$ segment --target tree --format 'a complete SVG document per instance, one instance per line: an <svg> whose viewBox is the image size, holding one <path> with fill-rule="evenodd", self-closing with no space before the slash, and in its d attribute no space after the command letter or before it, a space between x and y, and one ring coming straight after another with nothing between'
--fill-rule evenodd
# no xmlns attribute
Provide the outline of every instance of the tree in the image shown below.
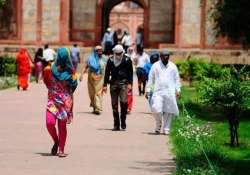
<svg viewBox="0 0 250 175"><path fill-rule="evenodd" d="M1 9L4 5L6 1L7 0L0 0L0 7Z"/></svg>
<svg viewBox="0 0 250 175"><path fill-rule="evenodd" d="M213 13L212 17L215 22L215 28L217 32L217 35L220 35L228 37L230 39L235 42L239 42L243 44L243 46L248 47L249 47L250 43L250 1L248 0L210 0L213 4L215 9L213 9Z"/></svg>
<svg viewBox="0 0 250 175"><path fill-rule="evenodd" d="M245 71L245 67L237 71L233 66L230 73L222 79L217 79L205 78L202 83L199 84L198 91L200 92L202 101L205 105L206 104L213 106L218 106L225 110L224 111L229 123L231 140L231 146L239 146L238 136L239 118L241 112L249 107L250 93L250 88L249 73Z"/></svg>

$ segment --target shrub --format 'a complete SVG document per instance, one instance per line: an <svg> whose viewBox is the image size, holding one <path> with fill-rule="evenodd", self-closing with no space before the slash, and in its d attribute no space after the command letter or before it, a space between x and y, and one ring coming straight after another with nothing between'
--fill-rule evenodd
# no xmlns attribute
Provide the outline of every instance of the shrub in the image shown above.
<svg viewBox="0 0 250 175"><path fill-rule="evenodd" d="M224 110L230 126L231 146L239 145L238 138L238 133L237 131L239 126L239 122L238 118L243 110L248 108L248 103L250 99L250 81L247 81L248 73L244 68L238 70L233 67L231 67L229 74L220 79L204 78L204 80L200 82L198 86L198 90L200 93L201 102L208 105L215 106L221 106Z"/></svg>
<svg viewBox="0 0 250 175"><path fill-rule="evenodd" d="M198 81L203 80L204 77L210 78L219 79L228 75L230 71L227 67L223 67L222 65L211 63L206 62L202 60L196 58L192 58L185 61L183 61L177 62L177 67L178 65L180 75L183 80L188 80L191 87L193 85L193 81Z"/></svg>
<svg viewBox="0 0 250 175"><path fill-rule="evenodd" d="M16 73L16 68L15 59L14 57L4 56L2 57L0 57L0 76L8 76L15 75Z"/></svg>

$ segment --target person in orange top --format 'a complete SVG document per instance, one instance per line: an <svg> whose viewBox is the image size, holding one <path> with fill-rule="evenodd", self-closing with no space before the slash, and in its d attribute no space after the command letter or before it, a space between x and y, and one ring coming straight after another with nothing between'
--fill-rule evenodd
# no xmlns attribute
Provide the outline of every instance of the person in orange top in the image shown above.
<svg viewBox="0 0 250 175"><path fill-rule="evenodd" d="M18 53L16 57L17 71L17 81L18 79L17 85L18 91L20 88L20 86L23 90L27 90L28 86L29 75L31 71L31 61L29 57L29 55L26 49L25 48L21 48Z"/></svg>

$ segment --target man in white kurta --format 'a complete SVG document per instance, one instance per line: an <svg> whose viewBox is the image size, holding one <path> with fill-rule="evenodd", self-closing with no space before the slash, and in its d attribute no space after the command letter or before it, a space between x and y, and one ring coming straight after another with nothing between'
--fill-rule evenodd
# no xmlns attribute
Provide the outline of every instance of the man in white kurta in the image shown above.
<svg viewBox="0 0 250 175"><path fill-rule="evenodd" d="M173 62L169 61L170 54L169 51L165 50L160 53L161 59L153 65L150 71L146 91L146 97L152 87L154 87L154 90L152 98L152 111L156 121L156 126L155 133L160 134L162 122L162 118L164 124L163 129L165 134L169 134L171 125L172 118L180 113L177 104L176 97L180 97L180 89L181 85L178 71L177 67Z"/></svg>

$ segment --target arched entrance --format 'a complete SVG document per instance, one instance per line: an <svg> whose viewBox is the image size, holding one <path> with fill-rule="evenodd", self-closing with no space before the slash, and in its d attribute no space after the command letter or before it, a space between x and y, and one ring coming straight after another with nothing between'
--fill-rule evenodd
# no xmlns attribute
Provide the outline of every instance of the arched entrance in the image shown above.
<svg viewBox="0 0 250 175"><path fill-rule="evenodd" d="M96 38L95 42L98 43L101 41L102 35L107 27L109 26L109 15L111 11L113 8L114 7L124 1L130 1L134 2L139 5L144 9L144 21L143 25L144 31L144 43L146 47L148 45L149 23L149 18L148 20L149 14L149 10L148 3L144 0L98 0L96 14Z"/></svg>
<svg viewBox="0 0 250 175"><path fill-rule="evenodd" d="M133 2L139 5L143 10L143 14L142 31L144 38L144 46L157 47L161 44L166 44L174 47L179 44L180 38L180 28L181 24L180 19L181 19L180 6L182 0L117 0L70 0L70 11L69 40L72 42L82 42L84 46L92 46L100 43L104 31L109 25L109 19L111 11L114 7L121 3L126 2Z"/></svg>

